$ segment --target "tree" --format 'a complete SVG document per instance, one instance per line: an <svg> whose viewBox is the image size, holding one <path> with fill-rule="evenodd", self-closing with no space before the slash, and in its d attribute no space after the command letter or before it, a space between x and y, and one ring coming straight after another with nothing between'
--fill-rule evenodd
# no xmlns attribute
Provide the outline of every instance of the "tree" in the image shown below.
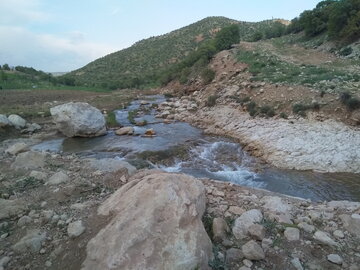
<svg viewBox="0 0 360 270"><path fill-rule="evenodd" d="M9 72L10 68L8 64L4 64L2 68L4 70L8 70Z"/></svg>
<svg viewBox="0 0 360 270"><path fill-rule="evenodd" d="M215 46L218 51L229 49L231 48L231 45L236 44L240 42L240 33L238 24L234 24L229 26L225 27L219 31L215 37Z"/></svg>

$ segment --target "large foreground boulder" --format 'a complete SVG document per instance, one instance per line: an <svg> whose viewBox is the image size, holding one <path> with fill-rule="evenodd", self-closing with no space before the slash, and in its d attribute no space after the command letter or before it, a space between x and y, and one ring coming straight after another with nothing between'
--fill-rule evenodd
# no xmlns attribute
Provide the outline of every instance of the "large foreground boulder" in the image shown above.
<svg viewBox="0 0 360 270"><path fill-rule="evenodd" d="M91 137L104 135L106 132L105 119L102 113L96 108L92 106L87 103L83 103L79 102L75 103L69 103L57 106L50 109L51 114L55 123L56 123L58 130L68 137Z"/></svg>
<svg viewBox="0 0 360 270"><path fill-rule="evenodd" d="M192 177L183 175L158 172L153 172L148 175L141 173L134 175L133 180L121 188L100 206L98 210L98 215L106 215L113 214L113 218L108 225L99 232L87 245L87 256L83 264L83 269L154 269L158 270L165 269L179 270L200 269L209 269L208 262L212 255L212 245L202 223L201 218L205 210L206 199L203 184L199 181Z"/></svg>

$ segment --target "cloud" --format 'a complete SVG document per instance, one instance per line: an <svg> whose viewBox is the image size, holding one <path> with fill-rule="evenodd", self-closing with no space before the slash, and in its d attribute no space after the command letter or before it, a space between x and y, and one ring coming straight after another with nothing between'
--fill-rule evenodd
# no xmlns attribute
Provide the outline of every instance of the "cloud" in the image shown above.
<svg viewBox="0 0 360 270"><path fill-rule="evenodd" d="M69 71L80 67L98 58L117 50L115 47L105 44L87 41L83 33L76 31L67 34L63 36L59 36L47 34L40 34L34 33L22 27L12 26L0 26L0 35L2 38L0 45L0 62L7 63L11 65L20 65L31 66L35 68L50 72L57 71Z"/></svg>
<svg viewBox="0 0 360 270"><path fill-rule="evenodd" d="M0 20L0 24L5 25L20 25L25 24L31 22L44 22L50 20L51 16L49 13L42 12L40 7L41 7L39 0L12 0L4 1L0 1L0 7L1 13Z"/></svg>

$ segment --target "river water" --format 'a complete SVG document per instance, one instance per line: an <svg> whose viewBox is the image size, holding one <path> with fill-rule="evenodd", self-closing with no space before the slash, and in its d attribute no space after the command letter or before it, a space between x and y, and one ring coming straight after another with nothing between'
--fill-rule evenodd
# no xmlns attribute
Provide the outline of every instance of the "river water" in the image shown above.
<svg viewBox="0 0 360 270"><path fill-rule="evenodd" d="M62 151L69 153L74 153L95 158L110 157L127 160L131 163L135 155L146 151L150 153L160 151L167 151L175 147L184 146L188 154L186 158L174 156L170 164L147 162L153 167L169 172L182 172L200 178L208 178L230 182L240 185L265 189L284 194L316 201L321 200L349 200L360 201L360 174L330 173L326 174L308 171L284 170L265 165L255 158L250 156L242 149L241 145L227 138L209 136L205 136L200 129L195 128L186 123L178 122L167 124L163 123L161 119L155 118L155 111L151 104L158 104L166 100L163 96L157 95L144 98L150 103L142 106L139 100L134 101L124 110L115 111L117 121L125 126L132 126L128 119L128 112L140 109L147 112L134 120L141 121L146 120L148 124L143 127L135 127L135 134L144 134L146 129L153 128L158 136L150 138L139 136L117 136L111 131L105 136L93 138L62 138L46 141L33 147L34 150Z"/></svg>

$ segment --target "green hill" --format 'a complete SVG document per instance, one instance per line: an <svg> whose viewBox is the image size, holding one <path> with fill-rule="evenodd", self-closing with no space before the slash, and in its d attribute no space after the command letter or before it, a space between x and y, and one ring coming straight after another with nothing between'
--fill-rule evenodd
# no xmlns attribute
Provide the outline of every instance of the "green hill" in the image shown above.
<svg viewBox="0 0 360 270"><path fill-rule="evenodd" d="M64 76L74 81L76 85L93 86L112 89L121 88L137 88L159 86L159 76L170 67L179 62L192 51L199 47L205 41L214 37L217 32L222 28L231 24L238 24L241 40L252 40L254 32L258 32L272 25L277 25L280 23L273 21L266 21L258 23L240 22L223 17L209 17L195 23L161 36L153 37L139 41L132 46L123 50L108 55L92 62L85 66Z"/></svg>

